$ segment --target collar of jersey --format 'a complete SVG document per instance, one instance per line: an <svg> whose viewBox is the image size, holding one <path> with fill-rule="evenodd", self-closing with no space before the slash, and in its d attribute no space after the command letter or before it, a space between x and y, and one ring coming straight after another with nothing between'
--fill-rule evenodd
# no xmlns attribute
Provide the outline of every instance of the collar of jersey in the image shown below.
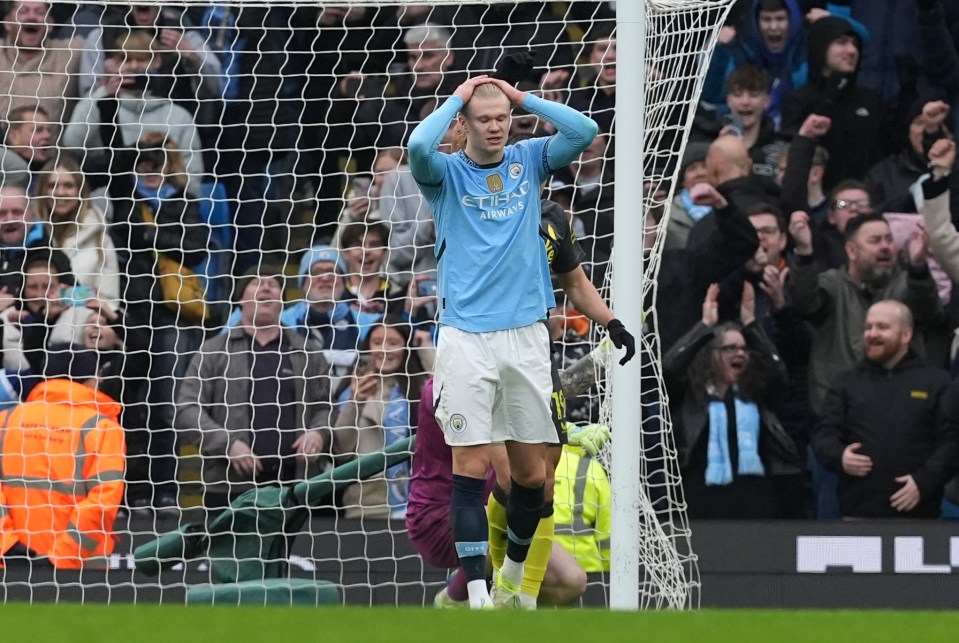
<svg viewBox="0 0 959 643"><path fill-rule="evenodd" d="M465 150L460 150L458 153L463 160L469 165L474 168L479 169L491 169L500 166L505 160L505 155L501 161L487 164L478 164L465 154Z"/></svg>

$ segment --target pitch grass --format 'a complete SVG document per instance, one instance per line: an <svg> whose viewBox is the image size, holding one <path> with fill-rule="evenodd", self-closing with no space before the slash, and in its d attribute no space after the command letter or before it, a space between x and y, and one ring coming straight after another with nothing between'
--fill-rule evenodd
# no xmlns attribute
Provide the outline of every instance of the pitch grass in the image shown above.
<svg viewBox="0 0 959 643"><path fill-rule="evenodd" d="M959 612L897 611L706 610L682 613L615 613L599 610L545 610L534 613L446 611L406 608L331 608L185 607L181 606L28 604L0 604L0 629L4 641L25 641L41 643L104 643L117 640L125 643L246 642L294 643L303 641L348 642L470 643L547 642L608 643L612 641L685 642L729 641L733 643L766 642L777 643L839 641L867 642L890 641L897 643L959 640Z"/></svg>

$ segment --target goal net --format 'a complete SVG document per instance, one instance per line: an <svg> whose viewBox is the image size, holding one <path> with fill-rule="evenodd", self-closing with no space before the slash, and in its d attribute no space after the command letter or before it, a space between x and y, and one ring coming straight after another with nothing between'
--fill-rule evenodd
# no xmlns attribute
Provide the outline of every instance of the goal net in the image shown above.
<svg viewBox="0 0 959 643"><path fill-rule="evenodd" d="M598 121L602 134L577 161L555 173L542 195L561 205L586 254L583 269L616 309L609 287L613 252L613 190L646 185L635 215L648 217L644 288L643 351L642 422L616 427L609 416L611 354L598 349L602 334L560 296L550 325L561 370L585 357L597 383L567 400L568 420L642 432L641 587L643 607L696 608L699 585L659 361L658 327L656 278L676 175L711 50L732 0L647 0L644 168L615 167L615 131L617 91L635 70L617 67L615 2L455 2L413 2L8 3L0 59L0 319L2 326L0 449L0 596L5 600L184 602L196 588L231 580L327 581L332 592L290 591L280 601L430 605L448 570L426 563L410 542L404 520L412 465L401 459L371 464L382 450L409 449L435 354L436 256L431 215L409 171L404 146L412 129L470 75L492 72L507 54L530 50L536 63L518 87L573 106ZM607 452L598 456L604 475L558 471L573 491L557 531L590 573L584 604L607 603L609 515ZM517 109L509 127L514 141L552 134L551 125ZM155 542L152 570L135 569L133 551ZM244 513L223 521L225 506L250 488ZM219 600L272 602L277 597L264 591ZM322 482L294 494L295 484L325 474ZM619 240L630 253L644 240Z"/></svg>

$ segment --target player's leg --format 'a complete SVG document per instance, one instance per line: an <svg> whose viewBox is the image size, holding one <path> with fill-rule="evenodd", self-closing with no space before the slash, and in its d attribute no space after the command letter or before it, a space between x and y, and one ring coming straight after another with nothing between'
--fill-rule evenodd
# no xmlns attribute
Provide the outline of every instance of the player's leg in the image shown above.
<svg viewBox="0 0 959 643"><path fill-rule="evenodd" d="M501 425L494 423L494 440L504 438L508 455L511 479L506 511L508 534L506 557L497 579L495 603L519 607L521 585L530 544L543 512L547 443L556 441L550 410L552 387L550 372L549 339L545 324L534 325L497 334L502 343L497 346L503 413L502 435L497 435Z"/></svg>
<svg viewBox="0 0 959 643"><path fill-rule="evenodd" d="M511 476L510 489L506 504L507 538L506 555L497 580L497 591L503 590L505 594L519 595L523 577L525 564L533 538L543 512L544 498L546 444L529 444L517 442L508 442L507 449L509 454Z"/></svg>
<svg viewBox="0 0 959 643"><path fill-rule="evenodd" d="M446 569L454 569L453 573L448 577L446 585L434 598L434 606L443 608L468 606L468 594L465 576L460 569L460 564L452 534L450 511L450 503L427 506L412 504L408 507L406 524L408 539L425 562L433 566Z"/></svg>
<svg viewBox="0 0 959 643"><path fill-rule="evenodd" d="M568 441L565 429L566 409L565 397L558 369L551 362L552 395L550 401L550 408L555 434L547 452L546 475L544 490L544 503L542 515L535 531L527 558L521 589L523 594L537 598L546 573L553 548L555 531L553 504L555 473L562 451L562 446Z"/></svg>
<svg viewBox="0 0 959 643"><path fill-rule="evenodd" d="M495 483L492 491L487 501L487 516L489 528L489 539L490 557L493 568L497 571L501 568L506 555L507 541L507 530L506 509L510 484L510 473L508 455L504 444L493 444L491 451L491 463L495 472Z"/></svg>
<svg viewBox="0 0 959 643"><path fill-rule="evenodd" d="M495 364L484 358L489 355L483 336L448 327L440 335L434 381L434 404L437 420L452 451L452 487L450 511L453 537L460 564L465 575L471 607L480 608L491 604L486 581L486 557L488 549L488 528L484 503L484 495L489 464L492 420L492 404L495 397Z"/></svg>
<svg viewBox="0 0 959 643"><path fill-rule="evenodd" d="M554 542L551 550L551 554L544 579L539 594L539 604L559 606L568 605L574 602L585 592L587 583L587 576L581 565L577 562L573 556L560 545Z"/></svg>
<svg viewBox="0 0 959 643"><path fill-rule="evenodd" d="M547 452L546 479L544 487L544 503L540 519L535 531L526 560L521 588L522 595L532 597L534 603L540 595L540 591L550 563L553 549L555 530L553 506L553 498L555 475L555 469L558 462L562 447L558 445L550 445Z"/></svg>

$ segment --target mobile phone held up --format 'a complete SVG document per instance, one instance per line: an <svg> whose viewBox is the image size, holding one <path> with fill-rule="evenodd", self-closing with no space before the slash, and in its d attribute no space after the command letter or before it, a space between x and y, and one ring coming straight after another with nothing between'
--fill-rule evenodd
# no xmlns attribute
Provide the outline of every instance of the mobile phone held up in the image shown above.
<svg viewBox="0 0 959 643"><path fill-rule="evenodd" d="M82 307L86 305L88 301L95 298L95 292L90 287L81 285L75 285L61 288L60 292L63 303L68 306Z"/></svg>

